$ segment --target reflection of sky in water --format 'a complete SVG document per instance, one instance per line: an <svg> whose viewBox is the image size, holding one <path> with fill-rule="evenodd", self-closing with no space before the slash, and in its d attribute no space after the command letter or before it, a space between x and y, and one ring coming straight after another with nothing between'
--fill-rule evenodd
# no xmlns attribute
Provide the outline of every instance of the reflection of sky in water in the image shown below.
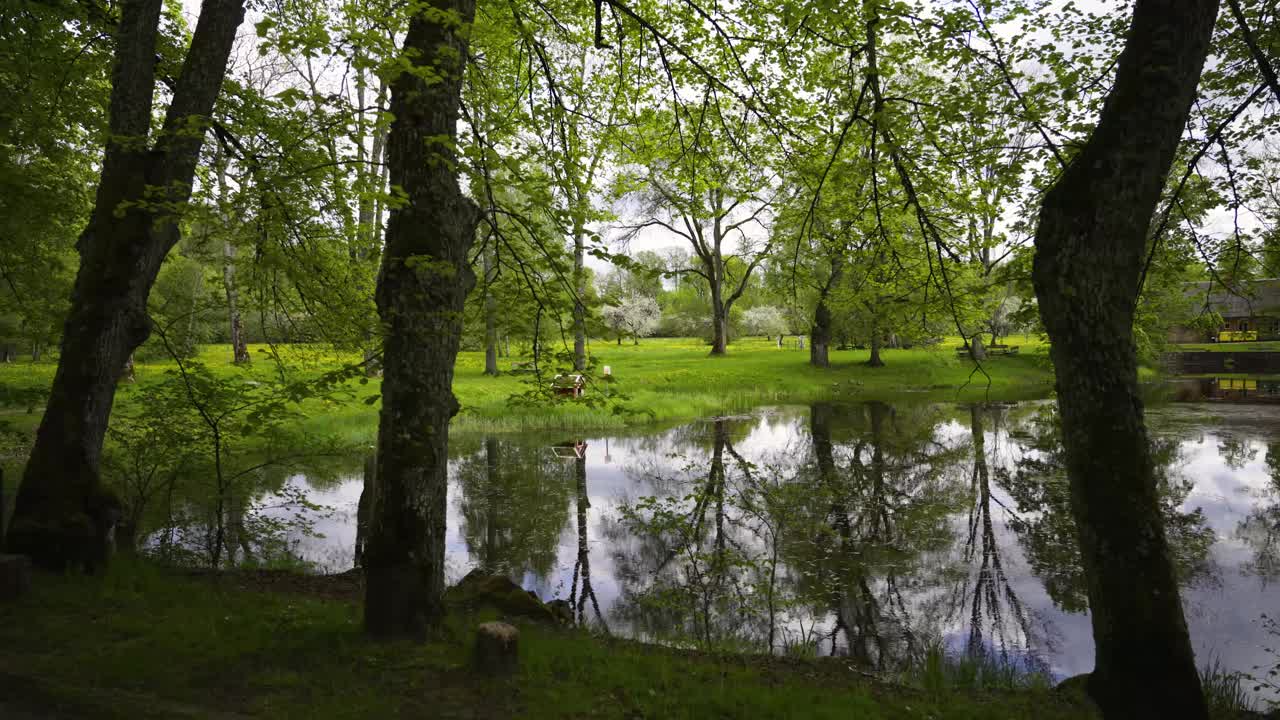
<svg viewBox="0 0 1280 720"><path fill-rule="evenodd" d="M1180 406L1159 407L1148 412L1153 434L1174 433L1180 447L1171 472L1192 482L1181 510L1201 509L1215 537L1209 556L1210 572L1182 591L1188 620L1201 663L1215 657L1232 670L1248 671L1277 662L1262 648L1273 641L1260 631L1259 616L1280 610L1280 586L1247 571L1255 552L1239 535L1238 528L1254 508L1276 502L1266 459L1268 442L1280 440L1280 409L1236 406ZM643 435L587 437L588 535L592 585L605 616L622 594L615 549L607 538L607 529L616 526L620 504L681 487L670 480L707 468L712 431L708 422ZM1038 657L1059 678L1089 671L1092 665L1091 630L1087 614L1065 612L1056 607L1040 579L1035 576L1011 523L1019 512L1013 497L1000 485L996 468L1012 469L1029 451L1007 430L1027 424L1014 420L986 427L985 448L991 475L991 515L996 542L1008 585L1029 617L1029 639L1012 629L1022 646L1010 648L1010 658ZM747 460L764 466L812 462L807 408L790 408L734 418L732 446ZM317 521L315 530L324 536L299 539L299 552L328 572L350 568L361 479L353 476L324 490L310 489L310 500L337 511ZM578 553L573 461L557 461L569 491L552 572L543 577L527 570L517 579L545 599L567 596ZM920 582L903 589L908 615L937 633L952 648L963 649L970 631L969 613L938 613L947 591L943 582ZM456 581L477 563L464 536L459 484L451 480L447 534L448 580ZM922 565L959 566L960 584L976 578L982 553L966 566L961 553L969 514L963 504L950 521L957 538L950 548L923 556ZM971 447L968 411L950 407L932 432L935 447ZM946 472L951 481L967 487L974 456L961 453ZM1231 468L1219 447L1225 437L1238 441L1237 466ZM547 437L503 436L504 442L542 444L551 452ZM832 620L821 609L803 619L829 629ZM288 481L298 487L308 487L300 474ZM848 438L836 438L837 454L848 445ZM557 480L554 463L545 480Z"/></svg>

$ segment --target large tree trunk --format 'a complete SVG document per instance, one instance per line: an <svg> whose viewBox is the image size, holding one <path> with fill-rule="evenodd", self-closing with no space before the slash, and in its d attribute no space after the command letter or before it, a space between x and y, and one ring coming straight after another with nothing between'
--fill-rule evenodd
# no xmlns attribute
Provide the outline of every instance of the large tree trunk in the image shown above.
<svg viewBox="0 0 1280 720"><path fill-rule="evenodd" d="M873 323L870 341L870 356L867 365L873 368L883 367L884 364L880 356L881 344L881 335L878 327Z"/></svg>
<svg viewBox="0 0 1280 720"><path fill-rule="evenodd" d="M723 300L723 289L717 272L710 283L712 310L712 347L709 355L724 355L727 349L728 337L728 310Z"/></svg>
<svg viewBox="0 0 1280 720"><path fill-rule="evenodd" d="M815 367L826 368L830 366L829 359L829 347L831 339L831 329L832 317L824 296L820 298L815 311L814 321L810 335L810 364Z"/></svg>
<svg viewBox="0 0 1280 720"><path fill-rule="evenodd" d="M384 343L384 374L377 455L377 493L372 500L369 534L365 550L366 597L363 628L374 636L423 638L443 617L448 428L459 406L451 390L454 364L461 339L464 299L476 280L467 262L478 219L478 209L458 188L455 152L462 77L467 53L466 35L454 30L472 26L475 0L434 0L429 11L420 8L410 21L404 44L405 58L438 78L429 84L419 73L402 72L392 83L390 111L394 119L386 147L391 184L402 189L408 201L390 212L382 267L376 295L378 309L387 333Z"/></svg>
<svg viewBox="0 0 1280 720"><path fill-rule="evenodd" d="M155 79L155 54L162 0L130 0L123 3L117 33L110 105L110 132L92 216L77 245L81 260L63 335L58 368L17 499L7 545L12 551L30 555L37 564L51 568L78 566L97 568L105 564L119 504L99 482L102 444L122 366L151 332L145 305L163 259L179 239L178 217L187 204L204 133L200 132L220 90L235 34L244 14L242 0L205 0L160 133L148 146Z"/></svg>
<svg viewBox="0 0 1280 720"><path fill-rule="evenodd" d="M1050 338L1071 496L1088 590L1097 659L1088 688L1107 718L1205 718L1207 713L1160 513L1155 476L1138 385L1132 328L1150 221L1185 126L1218 8L1216 0L1138 0L1112 89L1092 137L1044 197L1036 239L1033 277L1041 316Z"/></svg>

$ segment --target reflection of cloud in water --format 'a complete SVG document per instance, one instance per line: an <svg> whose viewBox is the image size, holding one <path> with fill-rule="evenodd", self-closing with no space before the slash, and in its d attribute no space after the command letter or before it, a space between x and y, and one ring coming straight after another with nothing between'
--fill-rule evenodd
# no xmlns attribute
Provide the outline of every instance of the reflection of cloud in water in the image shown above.
<svg viewBox="0 0 1280 720"><path fill-rule="evenodd" d="M1183 591L1188 620L1201 662L1215 655L1229 668L1244 671L1276 661L1263 650L1257 617L1280 606L1280 584L1244 571L1257 551L1238 531L1242 523L1261 508L1280 503L1267 460L1267 443L1280 441L1280 411L1267 407L1264 419L1244 408L1213 407L1214 417L1183 407L1153 409L1148 415L1154 436L1177 440L1170 473L1191 487L1178 509L1187 514L1199 508L1214 538L1208 552L1209 572ZM929 423L924 435L890 452L908 495L894 501L942 503L951 537L936 547L874 567L868 588L879 597L886 594L883 571L897 567L901 614L912 631L931 632L957 652L973 641L970 614L947 609L953 589L976 583L984 553L963 554L974 495L970 486L974 465L968 408L938 405L925 414L901 405L890 427ZM704 421L666 430L587 438L588 552L593 590L606 616L627 594L635 579L618 577L636 541L619 527L621 505L649 495L688 492L691 482L704 479L711 454L713 423ZM1004 407L1000 421L988 424L983 440L990 474L990 533L1006 585L999 590L1015 597L1026 614L1029 639L1011 625L1003 629L1005 642L1018 638L1031 647L1009 647L1011 658L1037 657L1056 678L1089 671L1093 663L1089 615L1061 611L1037 576L1015 524L1042 520L1042 512L1022 509L1001 479L1025 460L1045 461L1045 451L1029 448L1028 424L1043 402ZM807 408L780 408L728 420L733 449L762 472L777 471L788 478L813 460ZM300 553L329 572L350 568L361 477L351 476L309 494L310 501L336 510L331 517L317 520L315 529L323 538L299 538ZM567 483L564 523L549 539L553 567L543 576L523 568L517 580L543 597L567 597L579 553L572 460L550 469L551 481ZM462 500L455 474L462 458L452 461L446 545L449 580L458 580L474 563L463 528ZM789 607L782 615L781 639L834 631L832 606ZM832 445L836 464L848 468L868 430L863 419L836 428ZM544 436L504 436L503 442L551 445ZM804 569L784 568L783 583L802 582ZM761 539L734 536L752 552L764 546ZM942 462L931 480L921 463ZM287 481L296 488L305 486L305 478L295 475ZM991 642L992 627L982 626L983 642Z"/></svg>

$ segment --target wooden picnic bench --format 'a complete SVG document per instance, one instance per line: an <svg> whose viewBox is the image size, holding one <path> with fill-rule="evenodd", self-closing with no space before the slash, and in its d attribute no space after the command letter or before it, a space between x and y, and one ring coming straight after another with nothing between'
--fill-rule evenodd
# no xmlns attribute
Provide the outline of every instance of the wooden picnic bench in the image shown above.
<svg viewBox="0 0 1280 720"><path fill-rule="evenodd" d="M1020 346L1016 345L995 344L984 346L984 349L987 355L1017 355L1019 351ZM962 346L955 349L958 356L965 357L970 356L970 348L966 346Z"/></svg>
<svg viewBox="0 0 1280 720"><path fill-rule="evenodd" d="M552 386L556 395L570 396L576 398L581 397L585 387L585 377L580 374L557 374L552 382Z"/></svg>

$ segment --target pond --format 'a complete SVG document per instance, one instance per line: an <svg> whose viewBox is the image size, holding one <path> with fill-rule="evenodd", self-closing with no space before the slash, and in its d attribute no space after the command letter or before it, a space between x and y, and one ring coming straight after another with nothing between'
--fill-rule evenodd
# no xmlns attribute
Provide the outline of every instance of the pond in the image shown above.
<svg viewBox="0 0 1280 720"><path fill-rule="evenodd" d="M543 434L453 437L448 508L448 574L451 582L477 566L508 575L543 598L569 598L585 621L617 633L650 640L780 652L846 654L871 667L891 668L930 643L958 652L983 653L1060 679L1092 669L1092 644L1086 597L1068 506L1052 402L973 405L864 403L762 408L752 413L639 432L579 437ZM1280 407L1199 402L1158 404L1148 409L1168 527L1198 658L1246 673L1276 665L1276 638L1265 631L1263 616L1280 606ZM301 537L295 550L326 572L351 568L361 476L350 470L322 481L294 474L285 485L337 511L315 521L321 537Z"/></svg>

